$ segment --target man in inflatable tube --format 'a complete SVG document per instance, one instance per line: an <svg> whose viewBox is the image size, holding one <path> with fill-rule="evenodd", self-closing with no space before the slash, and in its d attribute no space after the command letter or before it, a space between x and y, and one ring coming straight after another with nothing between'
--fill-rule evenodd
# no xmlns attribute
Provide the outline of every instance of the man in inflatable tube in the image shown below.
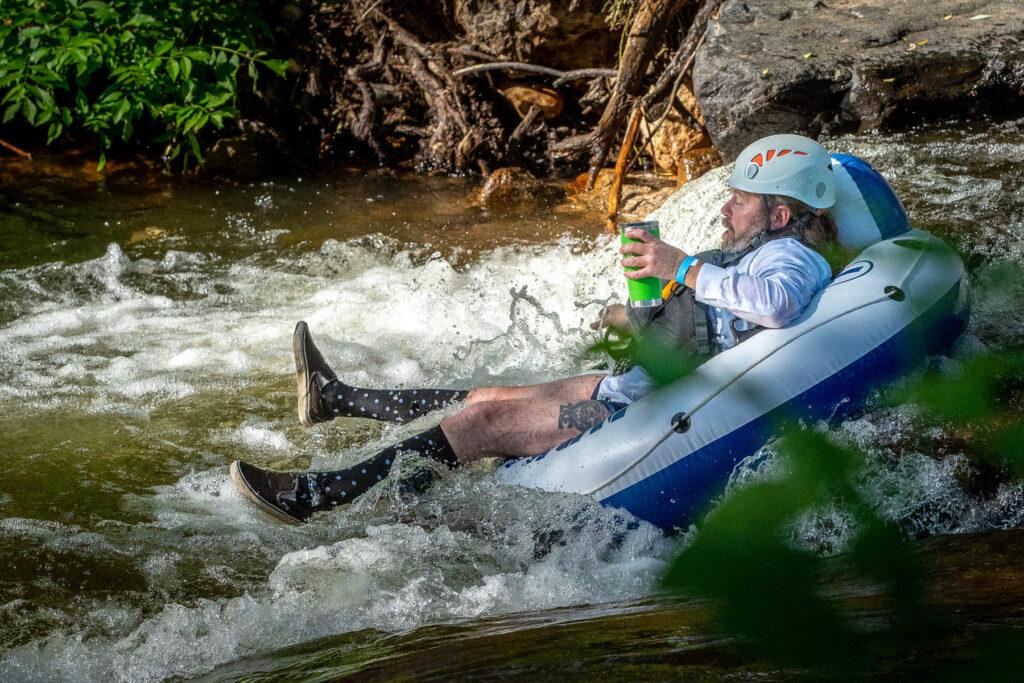
<svg viewBox="0 0 1024 683"><path fill-rule="evenodd" d="M835 239L835 225L824 212L835 203L836 185L829 153L812 139L795 135L773 135L751 144L738 156L729 180L732 195L723 208L722 250L692 256L638 229L627 234L643 241L622 247L622 265L639 267L626 277L655 277L678 284L662 308L627 320L626 307L619 305L602 311L602 324L632 328L638 339L651 334L687 357L728 349L762 328L780 328L798 317L816 293L829 283L832 271L823 257L812 249ZM653 391L659 384L642 362L620 373L583 375L530 386L481 387L468 390L433 389L376 389L352 387L340 381L315 346L304 321L296 326L292 344L297 367L299 419L307 427L339 417L362 417L401 424L461 400L466 406L430 429L391 446L363 462L335 472L269 472L238 460L231 464L231 478L242 494L276 519L293 524L305 521L312 515L352 501L387 476L400 453L412 451L452 468L484 456L521 457L542 453L596 425L621 407Z"/></svg>

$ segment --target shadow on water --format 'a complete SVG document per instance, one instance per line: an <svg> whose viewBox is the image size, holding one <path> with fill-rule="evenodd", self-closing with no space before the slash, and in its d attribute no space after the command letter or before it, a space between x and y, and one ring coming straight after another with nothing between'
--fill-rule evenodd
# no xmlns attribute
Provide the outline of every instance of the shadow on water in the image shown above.
<svg viewBox="0 0 1024 683"><path fill-rule="evenodd" d="M586 606L419 628L405 633L358 632L334 636L227 664L199 679L204 681L343 680L559 680L574 679L627 680L717 680L730 677L782 680L818 677L800 668L782 668L733 637L715 631L712 605L707 602L657 599L627 604ZM864 674L911 681L943 672L982 673L971 666L980 646L991 642L991 636L1009 629L1024 630L1024 589L1019 558L1024 554L1024 530L932 538L919 544L917 552L926 569L924 600L938 627L912 646L894 640L881 628L891 616L876 588L847 577L838 557L825 563L836 588L827 599L844 607L864 631L877 633L873 647L882 654Z"/></svg>
<svg viewBox="0 0 1024 683"><path fill-rule="evenodd" d="M257 255L272 256L284 249L316 250L327 239L343 241L378 233L401 247L417 246L426 256L435 250L462 260L496 246L544 242L565 236L592 237L601 232L599 216L570 204L556 204L564 183L551 181L546 194L491 208L475 204L476 179L439 177L401 177L389 172L339 171L310 178L296 177L245 183L175 176L144 168L105 179L74 171L59 163L41 164L25 176L0 169L0 269L21 268L54 261L77 262L100 257L112 241L146 256L172 249L205 252L233 259Z"/></svg>

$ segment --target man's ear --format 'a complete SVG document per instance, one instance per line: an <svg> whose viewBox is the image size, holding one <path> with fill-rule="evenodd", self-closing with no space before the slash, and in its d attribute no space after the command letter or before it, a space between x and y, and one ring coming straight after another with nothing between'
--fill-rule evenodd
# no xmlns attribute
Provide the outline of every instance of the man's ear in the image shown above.
<svg viewBox="0 0 1024 683"><path fill-rule="evenodd" d="M792 218L792 214L789 207L784 204L780 204L774 208L771 214L771 229L778 229L788 225Z"/></svg>

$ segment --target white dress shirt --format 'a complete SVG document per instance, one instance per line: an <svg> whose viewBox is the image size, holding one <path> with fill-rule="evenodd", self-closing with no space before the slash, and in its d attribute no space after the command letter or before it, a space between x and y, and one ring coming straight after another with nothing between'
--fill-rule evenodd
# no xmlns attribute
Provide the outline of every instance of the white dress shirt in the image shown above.
<svg viewBox="0 0 1024 683"><path fill-rule="evenodd" d="M723 349L734 347L737 342L733 327L741 332L756 325L772 328L783 327L798 317L816 293L831 282L831 269L821 255L792 238L782 238L768 242L725 268L703 263L696 279L695 298L708 305L713 342ZM596 398L621 403L631 403L657 388L656 383L639 365L620 375L605 377L598 387Z"/></svg>

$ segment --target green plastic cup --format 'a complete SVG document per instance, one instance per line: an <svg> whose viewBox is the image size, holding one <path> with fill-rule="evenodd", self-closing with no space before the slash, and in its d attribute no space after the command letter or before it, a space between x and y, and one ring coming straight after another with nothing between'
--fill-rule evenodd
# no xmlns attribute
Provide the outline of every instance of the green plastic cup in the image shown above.
<svg viewBox="0 0 1024 683"><path fill-rule="evenodd" d="M662 283L658 277L648 277L639 279L627 279L629 297L631 306L635 308L645 308L658 306L662 304ZM626 231L630 229L642 229L659 238L659 225L657 221L643 221L619 224L621 245L629 243L638 243L642 240L626 237ZM633 271L639 268L635 267L623 267L627 271Z"/></svg>

